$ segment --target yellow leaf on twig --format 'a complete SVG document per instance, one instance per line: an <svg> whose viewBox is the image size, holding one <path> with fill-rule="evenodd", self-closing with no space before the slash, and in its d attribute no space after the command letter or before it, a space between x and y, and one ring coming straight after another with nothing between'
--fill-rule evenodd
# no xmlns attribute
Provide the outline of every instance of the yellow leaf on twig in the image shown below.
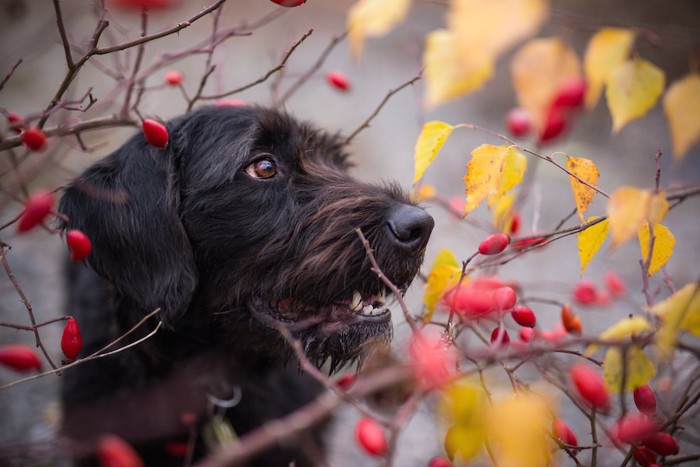
<svg viewBox="0 0 700 467"><path fill-rule="evenodd" d="M425 102L427 107L431 108L462 96L478 89L493 75L494 61L490 56L481 53L469 55L465 55L457 37L451 30L440 29L430 32L426 37L426 43L423 58L425 89Z"/></svg>
<svg viewBox="0 0 700 467"><path fill-rule="evenodd" d="M499 198L496 202L492 212L492 222L495 230L504 233L510 233L512 224L515 216L515 211L513 206L515 199L515 195L511 193L512 194L507 194Z"/></svg>
<svg viewBox="0 0 700 467"><path fill-rule="evenodd" d="M645 190L632 187L621 187L613 193L608 201L607 209L612 237L612 248L616 247L634 236L644 221L650 222L652 225L662 221L668 209L668 202L664 192L655 194L650 190Z"/></svg>
<svg viewBox="0 0 700 467"><path fill-rule="evenodd" d="M664 97L663 106L669 124L675 159L681 159L688 149L700 139L700 73L691 73L670 86Z"/></svg>
<svg viewBox="0 0 700 467"><path fill-rule="evenodd" d="M459 279L461 268L453 253L450 250L444 249L438 253L433 262L424 287L424 293L423 300L425 304L427 312L424 318L426 322L431 320L434 311L437 304L447 289L455 285Z"/></svg>
<svg viewBox="0 0 700 467"><path fill-rule="evenodd" d="M606 219L585 229L577 234L577 239L581 269L581 275L583 275L585 269L592 258L599 249L605 240L608 234L609 228L608 220ZM599 216L594 216L586 220L586 223L596 220Z"/></svg>
<svg viewBox="0 0 700 467"><path fill-rule="evenodd" d="M489 197L489 208L491 208L513 188L522 182L524 176L527 168L527 158L522 154L513 148L507 152L503 168L500 185L497 192Z"/></svg>
<svg viewBox="0 0 700 467"><path fill-rule="evenodd" d="M517 97L518 103L528 111L532 117L533 125L539 134L544 125L546 115L555 96L562 84L581 76L581 68L578 56L569 46L559 39L555 38L533 39L520 48L511 63L511 69L513 84Z"/></svg>
<svg viewBox="0 0 700 467"><path fill-rule="evenodd" d="M613 121L613 132L615 133L622 129L628 122L643 116L654 107L662 93L665 85L665 76L663 71L651 63L643 59L635 58L624 63L616 68L611 74L607 84L606 97Z"/></svg>
<svg viewBox="0 0 700 467"><path fill-rule="evenodd" d="M687 331L696 336L700 336L700 283L689 283L665 300L651 307L649 311L660 317L663 322L655 340L660 357L667 360L672 358L678 336L682 331Z"/></svg>
<svg viewBox="0 0 700 467"><path fill-rule="evenodd" d="M595 164L590 159L571 157L567 157L566 166L569 171L593 187L597 187L597 181L599 177L599 172ZM590 203L591 203L596 191L578 180L574 177L570 175L570 181L580 222L583 222L584 214L587 210Z"/></svg>
<svg viewBox="0 0 700 467"><path fill-rule="evenodd" d="M477 207L487 197L500 194L504 185L512 187L522 179L526 165L524 158L513 146L498 146L483 144L471 152L472 159L466 164L467 172L464 178L466 186L466 193L465 214L469 213ZM507 161L511 161L511 169L508 176L504 180L504 173Z"/></svg>
<svg viewBox="0 0 700 467"><path fill-rule="evenodd" d="M628 29L616 28L604 28L595 33L589 41L584 58L584 66L587 82L586 105L589 109L595 107L600 97L604 85L608 80L613 70L621 64L628 58L635 36L634 32Z"/></svg>
<svg viewBox="0 0 700 467"><path fill-rule="evenodd" d="M599 339L602 341L618 341L637 334L650 331L653 329L651 325L644 317L638 316L633 316L631 317L625 318L616 323L600 334ZM592 354L599 346L592 344L586 348L586 354Z"/></svg>
<svg viewBox="0 0 700 467"><path fill-rule="evenodd" d="M673 249L675 245L675 237L667 227L657 223L653 227L654 240L651 260L648 271L648 276L651 276L660 270L667 262L673 254ZM645 220L639 228L638 233L638 237L643 261L646 263L649 255L650 239L649 225Z"/></svg>
<svg viewBox="0 0 700 467"><path fill-rule="evenodd" d="M650 379L656 374L656 368L654 364L638 345L632 345L626 348L626 357L623 364L623 352L621 348L617 347L610 347L606 353L603 364L603 374L606 385L611 393L619 393L622 389L623 379L624 381L624 391L629 391L633 390L637 387L647 384Z"/></svg>
<svg viewBox="0 0 700 467"><path fill-rule="evenodd" d="M416 143L415 149L414 160L415 166L413 184L415 185L422 177L425 171L432 162L448 137L454 129L454 127L446 123L438 121L432 121L425 124L424 125Z"/></svg>
<svg viewBox="0 0 700 467"><path fill-rule="evenodd" d="M358 58L362 53L365 39L368 37L378 37L386 34L405 18L411 5L411 0L364 0L356 3L352 6L349 12L348 19L349 41L353 54Z"/></svg>
<svg viewBox="0 0 700 467"><path fill-rule="evenodd" d="M471 459L480 452L487 435L486 428L487 418L485 393L478 385L461 381L448 386L442 394L439 410L442 416L451 427L446 434L445 443L445 448L452 457L458 455L465 460Z"/></svg>

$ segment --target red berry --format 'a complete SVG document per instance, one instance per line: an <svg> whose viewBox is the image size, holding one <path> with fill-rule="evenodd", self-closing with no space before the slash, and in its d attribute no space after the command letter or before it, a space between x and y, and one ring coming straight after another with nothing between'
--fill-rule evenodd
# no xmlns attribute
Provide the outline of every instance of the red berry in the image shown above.
<svg viewBox="0 0 700 467"><path fill-rule="evenodd" d="M67 359L72 360L76 358L82 349L82 339L80 329L76 321L73 317L70 317L67 322L64 328L61 340L61 348Z"/></svg>
<svg viewBox="0 0 700 467"><path fill-rule="evenodd" d="M449 459L445 457L440 456L438 457L434 457L429 461L428 466L429 467L452 467L452 463Z"/></svg>
<svg viewBox="0 0 700 467"><path fill-rule="evenodd" d="M84 260L91 252L92 246L90 239L81 230L73 229L66 232L66 241L70 250L70 259L75 262Z"/></svg>
<svg viewBox="0 0 700 467"><path fill-rule="evenodd" d="M595 304L598 300L598 294L596 286L592 281L582 280L577 282L573 291L573 296L574 300L583 305L591 305Z"/></svg>
<svg viewBox="0 0 700 467"><path fill-rule="evenodd" d="M414 374L422 385L424 389L428 390L441 387L453 377L455 371L457 359L451 347L445 347L444 343L438 338L421 333L417 333L413 335L409 345L409 354Z"/></svg>
<svg viewBox="0 0 700 467"><path fill-rule="evenodd" d="M648 416L654 416L656 413L656 398L651 388L645 384L634 389L633 396L635 404L639 411Z"/></svg>
<svg viewBox="0 0 700 467"><path fill-rule="evenodd" d="M326 76L327 82L332 86L341 91L348 91L350 88L350 81L348 77L344 74L339 72L329 72Z"/></svg>
<svg viewBox="0 0 700 467"><path fill-rule="evenodd" d="M164 78L166 84L174 86L180 85L182 82L183 77L181 72L176 70L174 70L167 73L166 74Z"/></svg>
<svg viewBox="0 0 700 467"><path fill-rule="evenodd" d="M563 326L567 333L572 334L580 335L582 331L582 323L580 317L573 313L571 306L567 304L564 304L561 309L561 321Z"/></svg>
<svg viewBox="0 0 700 467"><path fill-rule="evenodd" d="M27 232L43 222L46 217L51 213L54 202L54 197L52 192L48 190L42 189L36 191L30 195L25 204L25 208L18 221L17 226L17 232L22 233Z"/></svg>
<svg viewBox="0 0 700 467"><path fill-rule="evenodd" d="M605 286L610 293L614 297L621 297L625 295L627 290L624 282L618 274L613 271L607 271L604 276L604 282Z"/></svg>
<svg viewBox="0 0 700 467"><path fill-rule="evenodd" d="M46 136L43 131L35 127L30 127L23 131L20 136L22 141L27 148L33 151L40 151L44 149L46 145Z"/></svg>
<svg viewBox="0 0 700 467"><path fill-rule="evenodd" d="M387 451L387 443L385 435L379 424L372 419L368 418L361 418L357 423L355 431L356 438L361 447L369 454L375 456L381 456Z"/></svg>
<svg viewBox="0 0 700 467"><path fill-rule="evenodd" d="M22 344L13 344L0 347L0 364L4 365L16 371L25 372L32 370L41 370L41 362L37 354L33 348Z"/></svg>
<svg viewBox="0 0 700 467"><path fill-rule="evenodd" d="M512 247L518 250L521 250L544 243L547 239L542 236L536 236L529 238L523 238L512 243Z"/></svg>
<svg viewBox="0 0 700 467"><path fill-rule="evenodd" d="M340 388L340 389L347 390L354 384L357 376L356 373L347 373L336 380L335 385Z"/></svg>
<svg viewBox="0 0 700 467"><path fill-rule="evenodd" d="M628 444L635 444L652 435L658 429L657 424L653 419L639 413L627 414L624 418L619 420L612 431L612 436L614 440Z"/></svg>
<svg viewBox="0 0 700 467"><path fill-rule="evenodd" d="M143 9L165 9L176 6L179 0L110 0L115 5L123 8L136 9L140 10Z"/></svg>
<svg viewBox="0 0 700 467"><path fill-rule="evenodd" d="M144 119L142 125L144 135L148 143L156 147L161 149L166 147L169 139L168 132L165 126L159 122L151 119Z"/></svg>
<svg viewBox="0 0 700 467"><path fill-rule="evenodd" d="M556 417L553 422L553 427L552 429L554 436L564 443L570 446L578 446L577 438L575 434L568 425L561 420Z"/></svg>
<svg viewBox="0 0 700 467"><path fill-rule="evenodd" d="M506 120L507 127L511 135L515 137L522 137L527 135L531 130L531 118L529 112L525 109L521 107L517 107L510 110L507 115Z"/></svg>
<svg viewBox="0 0 700 467"><path fill-rule="evenodd" d="M575 109L579 108L583 105L587 87L587 83L583 77L576 77L562 84L557 93L552 104L552 107L561 109L562 108L568 108Z"/></svg>
<svg viewBox="0 0 700 467"><path fill-rule="evenodd" d="M510 339L509 335L506 330L502 328L497 327L492 330L490 340L491 344L499 347L502 345L507 345L510 343Z"/></svg>
<svg viewBox="0 0 700 467"><path fill-rule="evenodd" d="M544 143L550 141L563 133L567 125L564 114L557 108L552 107L547 114L544 125L539 134L539 142Z"/></svg>
<svg viewBox="0 0 700 467"><path fill-rule="evenodd" d="M532 309L526 306L522 305L516 305L511 312L511 315L515 322L521 326L532 328L536 326L536 317Z"/></svg>
<svg viewBox="0 0 700 467"><path fill-rule="evenodd" d="M503 233L495 233L488 236L480 243L478 248L479 252L483 255L493 255L503 252L510 242L510 237Z"/></svg>
<svg viewBox="0 0 700 467"><path fill-rule="evenodd" d="M229 106L236 107L245 106L249 105L245 102L240 100L230 99L226 99L222 100L219 100L215 101L214 105L217 106Z"/></svg>
<svg viewBox="0 0 700 467"><path fill-rule="evenodd" d="M651 467L652 465L656 465L656 455L651 451L645 447L641 446L634 446L632 449L632 454L635 459L640 466L641 467Z"/></svg>
<svg viewBox="0 0 700 467"><path fill-rule="evenodd" d="M524 327L519 330L519 337L521 341L525 342L529 342L533 340L535 336L535 330L531 328Z"/></svg>
<svg viewBox="0 0 700 467"><path fill-rule="evenodd" d="M305 3L307 1L305 0L271 0L272 2L284 7L294 7L299 6Z"/></svg>
<svg viewBox="0 0 700 467"><path fill-rule="evenodd" d="M103 435L98 442L97 455L101 467L143 467L143 462L133 448L122 439L114 435Z"/></svg>
<svg viewBox="0 0 700 467"><path fill-rule="evenodd" d="M496 289L493 295L494 303L497 311L505 311L509 310L513 308L517 300L517 296L514 290L510 287L501 287Z"/></svg>
<svg viewBox="0 0 700 467"><path fill-rule="evenodd" d="M179 442L175 441L173 442L166 442L164 447L167 453L174 457L186 457L188 450L188 442Z"/></svg>
<svg viewBox="0 0 700 467"><path fill-rule="evenodd" d="M641 444L661 456L668 456L677 454L679 452L679 448L677 442L670 434L660 431L642 439Z"/></svg>
<svg viewBox="0 0 700 467"><path fill-rule="evenodd" d="M602 378L598 372L585 364L576 364L570 368L570 377L573 384L580 396L594 408L606 411L610 408L610 396Z"/></svg>
<svg viewBox="0 0 700 467"><path fill-rule="evenodd" d="M521 222L520 215L516 211L513 215L510 226L509 230L511 235L516 235L519 230Z"/></svg>
<svg viewBox="0 0 700 467"><path fill-rule="evenodd" d="M10 111L7 115L7 119L11 129L16 133L20 133L23 129L23 125L24 119L18 114Z"/></svg>
<svg viewBox="0 0 700 467"><path fill-rule="evenodd" d="M449 291L444 295L443 300L444 304L448 307L452 307L463 316L467 318L479 318L499 311L503 312L511 309L515 304L517 300L517 295L511 287L497 286L502 284L499 279L499 284L492 284L487 281L482 281L476 280L472 283Z"/></svg>

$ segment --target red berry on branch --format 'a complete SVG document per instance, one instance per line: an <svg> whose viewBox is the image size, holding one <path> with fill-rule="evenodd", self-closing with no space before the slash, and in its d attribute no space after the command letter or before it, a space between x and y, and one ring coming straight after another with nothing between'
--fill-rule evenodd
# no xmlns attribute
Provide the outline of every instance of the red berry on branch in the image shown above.
<svg viewBox="0 0 700 467"><path fill-rule="evenodd" d="M326 79L329 84L335 88L341 91L348 91L351 86L349 78L345 74L335 71L334 72L330 72L326 75Z"/></svg>
<svg viewBox="0 0 700 467"><path fill-rule="evenodd" d="M539 135L539 143L546 143L559 136L566 130L567 124L564 114L557 108L552 107L547 114L542 128Z"/></svg>
<svg viewBox="0 0 700 467"><path fill-rule="evenodd" d="M655 420L639 413L633 413L625 416L617 422L612 431L612 436L613 440L628 444L635 444L655 433L658 428Z"/></svg>
<svg viewBox="0 0 700 467"><path fill-rule="evenodd" d="M19 372L27 372L33 370L41 370L41 362L35 350L29 346L21 344L12 344L0 347L0 364L1 364Z"/></svg>
<svg viewBox="0 0 700 467"><path fill-rule="evenodd" d="M155 147L163 149L167 146L169 137L166 127L160 122L150 119L144 119L142 125L144 135L148 143Z"/></svg>
<svg viewBox="0 0 700 467"><path fill-rule="evenodd" d="M627 289L625 283L618 274L613 271L607 271L604 276L604 282L605 286L610 293L614 297L623 297L626 293Z"/></svg>
<svg viewBox="0 0 700 467"><path fill-rule="evenodd" d="M520 215L516 211L513 215L510 226L509 230L511 235L516 235L519 230L521 222Z"/></svg>
<svg viewBox="0 0 700 467"><path fill-rule="evenodd" d="M506 118L506 123L509 133L515 137L525 137L531 130L531 117L528 111L521 107L516 107L509 111Z"/></svg>
<svg viewBox="0 0 700 467"><path fill-rule="evenodd" d="M91 252L92 246L90 239L81 230L73 229L66 232L66 241L70 250L70 259L75 262L84 260Z"/></svg>
<svg viewBox="0 0 700 467"><path fill-rule="evenodd" d="M563 326L567 333L572 334L580 335L582 331L582 323L580 317L573 313L571 306L567 304L564 304L561 309L561 321Z"/></svg>
<svg viewBox="0 0 700 467"><path fill-rule="evenodd" d="M80 329L76 321L73 317L70 317L66 323L62 334L61 343L61 348L67 359L72 360L76 358L82 349L82 339Z"/></svg>
<svg viewBox="0 0 700 467"><path fill-rule="evenodd" d="M598 299L598 292L596 286L592 281L582 280L577 282L574 288L573 293L573 297L575 301L583 305L593 305L597 303Z"/></svg>
<svg viewBox="0 0 700 467"><path fill-rule="evenodd" d="M23 129L23 125L24 119L18 114L10 111L7 115L7 119L11 130L16 133L20 133Z"/></svg>
<svg viewBox="0 0 700 467"><path fill-rule="evenodd" d="M517 250L522 250L527 248L545 243L547 241L546 237L542 236L536 236L529 238L523 238L512 243L512 247Z"/></svg>
<svg viewBox="0 0 700 467"><path fill-rule="evenodd" d="M307 1L305 0L270 0L274 3L284 7L294 7L299 6L305 3Z"/></svg>
<svg viewBox="0 0 700 467"><path fill-rule="evenodd" d="M634 389L633 394L634 402L639 411L648 416L654 416L656 413L656 398L650 386L645 384Z"/></svg>
<svg viewBox="0 0 700 467"><path fill-rule="evenodd" d="M29 150L36 151L40 151L44 149L46 145L46 136L42 130L38 128L34 127L30 127L23 131L22 132L20 137L23 143Z"/></svg>
<svg viewBox="0 0 700 467"><path fill-rule="evenodd" d="M51 213L54 202L54 197L52 192L48 190L42 189L36 191L30 195L25 204L25 208L18 221L17 226L17 232L22 233L27 232L43 222L46 217Z"/></svg>
<svg viewBox="0 0 700 467"><path fill-rule="evenodd" d="M488 236L480 243L478 248L479 252L483 255L493 255L503 252L510 242L510 237L503 233L495 233Z"/></svg>
<svg viewBox="0 0 700 467"><path fill-rule="evenodd" d="M679 448L677 442L670 434L660 431L642 439L641 444L657 454L663 456L668 456L677 454L679 452Z"/></svg>
<svg viewBox="0 0 700 467"><path fill-rule="evenodd" d="M553 428L552 426L553 435L557 438L562 442L570 446L578 446L577 438L575 434L567 424L561 420L556 417L553 422Z"/></svg>
<svg viewBox="0 0 700 467"><path fill-rule="evenodd" d="M335 385L340 388L340 389L347 390L354 384L357 376L356 373L347 373L336 380Z"/></svg>
<svg viewBox="0 0 700 467"><path fill-rule="evenodd" d="M97 455L100 467L143 467L143 462L133 448L122 439L115 435L103 435L98 442Z"/></svg>
<svg viewBox="0 0 700 467"><path fill-rule="evenodd" d="M635 459L640 466L641 467L650 467L656 464L657 459L655 454L650 450L645 447L641 446L634 446L632 449L632 454Z"/></svg>
<svg viewBox="0 0 700 467"><path fill-rule="evenodd" d="M181 72L176 70L172 70L174 71L170 71L165 75L164 80L168 85L175 86L180 85L182 82L183 77Z"/></svg>
<svg viewBox="0 0 700 467"><path fill-rule="evenodd" d="M428 466L429 467L452 467L452 462L447 458L439 456L440 457L434 457L429 461Z"/></svg>
<svg viewBox="0 0 700 467"><path fill-rule="evenodd" d="M510 310L513 308L517 300L517 296L514 290L510 287L500 287L494 291L493 298L494 303L496 310L502 312Z"/></svg>
<svg viewBox="0 0 700 467"><path fill-rule="evenodd" d="M606 411L610 408L610 396L608 391L602 378L598 372L585 364L576 364L570 368L569 376L572 382L579 395L594 408Z"/></svg>
<svg viewBox="0 0 700 467"><path fill-rule="evenodd" d="M356 439L360 446L369 454L375 456L381 456L387 451L387 443L385 435L382 429L377 422L369 418L361 418L357 423L355 431Z"/></svg>
<svg viewBox="0 0 700 467"><path fill-rule="evenodd" d="M532 328L536 326L536 317L533 310L526 306L522 305L517 305L511 310L511 315L515 322L521 326Z"/></svg>
<svg viewBox="0 0 700 467"><path fill-rule="evenodd" d="M519 337L521 341L525 342L529 342L533 340L535 336L535 330L531 328L524 327L519 330Z"/></svg>
<svg viewBox="0 0 700 467"><path fill-rule="evenodd" d="M557 93L552 104L552 107L560 109L564 108L575 109L579 108L583 105L587 88L587 83L583 77L578 77L571 79L562 84Z"/></svg>
<svg viewBox="0 0 700 467"><path fill-rule="evenodd" d="M508 345L510 342L510 338L508 332L502 328L497 327L493 329L491 334L490 339L491 344L497 347L504 345Z"/></svg>

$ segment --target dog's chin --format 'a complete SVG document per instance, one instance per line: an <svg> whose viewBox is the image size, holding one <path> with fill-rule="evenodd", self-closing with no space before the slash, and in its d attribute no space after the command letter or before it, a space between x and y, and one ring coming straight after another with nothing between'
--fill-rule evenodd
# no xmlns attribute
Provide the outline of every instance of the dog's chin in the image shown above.
<svg viewBox="0 0 700 467"><path fill-rule="evenodd" d="M306 356L319 367L330 360L330 373L351 362L361 360L370 352L378 347L388 347L392 338L391 312L386 305L385 293L363 296L356 291L351 299L323 306L305 304L289 299L269 301L261 298L249 299L248 307L253 317L267 327L278 330L283 328L302 342Z"/></svg>

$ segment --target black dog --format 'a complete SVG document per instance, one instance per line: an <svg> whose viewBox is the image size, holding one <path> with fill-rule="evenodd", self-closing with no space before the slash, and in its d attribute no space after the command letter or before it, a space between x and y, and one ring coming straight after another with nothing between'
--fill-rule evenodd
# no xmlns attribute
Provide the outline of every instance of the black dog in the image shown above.
<svg viewBox="0 0 700 467"><path fill-rule="evenodd" d="M114 153L92 166L67 188L59 209L68 219L62 227L82 229L93 242L93 250L87 261L93 270L78 265L70 270L70 311L81 325L85 344L82 356L97 350L124 334L152 310L161 309L156 316L117 344L121 346L147 335L160 319L162 326L152 337L121 353L84 364L66 372L63 393L66 432L78 457L93 452L97 437L114 432L136 446L149 464L164 465L169 457L182 464L172 442L187 440L189 431L211 432L211 417L227 421L239 435L292 411L315 398L321 385L299 372L297 364L284 365L291 356L290 347L279 333L280 325L301 341L309 358L320 365L328 360L330 372L360 357L374 344L387 344L391 338L390 314L384 303L389 291L373 271L356 229L360 228L370 243L381 269L394 284L404 290L418 271L434 221L397 187L362 184L346 174L349 165L342 140L276 111L253 107L206 107L167 123L170 139L166 150L154 148L139 133ZM319 451L319 433L306 435L291 446L280 446L255 460L261 465L308 464ZM241 400L232 408L219 401L236 396ZM206 452L200 437L196 455Z"/></svg>

